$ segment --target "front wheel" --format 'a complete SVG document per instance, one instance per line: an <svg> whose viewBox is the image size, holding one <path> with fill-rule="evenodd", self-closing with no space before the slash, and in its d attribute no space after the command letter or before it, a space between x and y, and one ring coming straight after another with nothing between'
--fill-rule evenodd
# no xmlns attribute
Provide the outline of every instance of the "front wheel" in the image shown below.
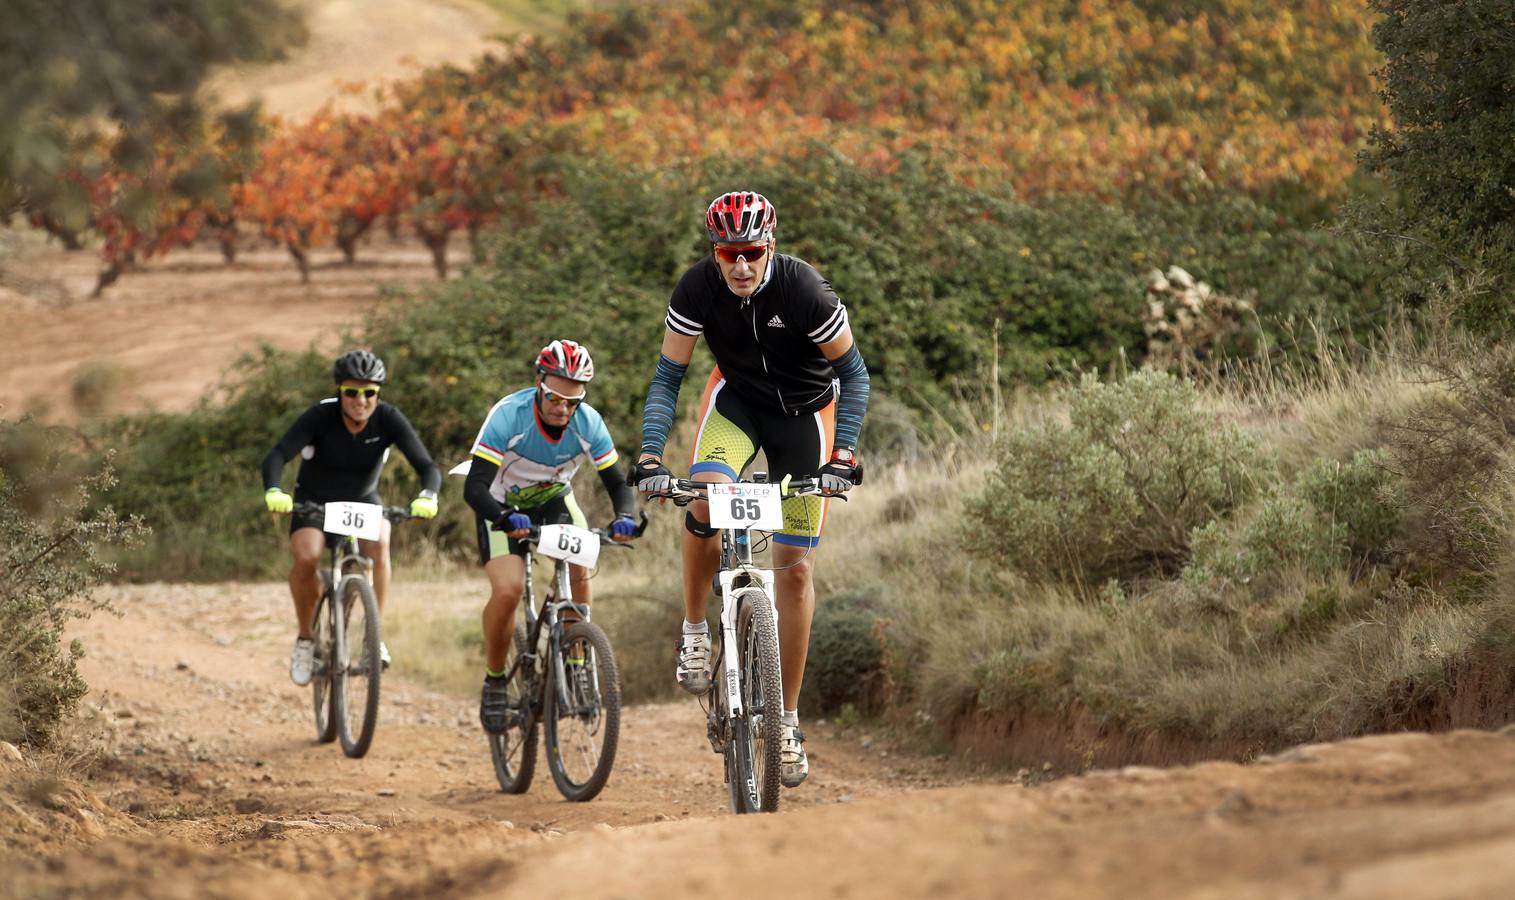
<svg viewBox="0 0 1515 900"><path fill-rule="evenodd" d="M331 601L330 592L322 593L315 612L313 630L316 645L312 682L314 718L319 742L328 743L336 740L344 713L338 668L334 663L337 655L338 635L341 628L341 611Z"/></svg>
<svg viewBox="0 0 1515 900"><path fill-rule="evenodd" d="M599 794L609 777L617 750L621 692L618 671L609 639L597 624L580 621L564 628L561 645L555 647L543 709L549 767L560 793L570 801L587 801Z"/></svg>
<svg viewBox="0 0 1515 900"><path fill-rule="evenodd" d="M528 790L534 775L537 745L537 725L532 706L532 693L535 683L535 671L520 661L522 650L529 644L525 623L517 625L505 664L505 672L511 673L508 688L510 711L506 729L503 733L487 735L493 764L502 793L523 794Z"/></svg>
<svg viewBox="0 0 1515 900"><path fill-rule="evenodd" d="M365 578L351 576L340 585L342 620L341 632L346 638L339 643L342 675L339 692L344 713L341 717L340 737L344 753L353 758L363 757L370 747L377 723L382 665L380 654L381 639L378 606L372 587Z"/></svg>
<svg viewBox="0 0 1515 900"><path fill-rule="evenodd" d="M732 601L738 603L736 654L741 678L742 715L732 721L732 738L728 746L728 775L732 780L733 811L738 812L775 812L779 806L782 723L782 679L775 610L769 596L761 588L751 587L735 591Z"/></svg>

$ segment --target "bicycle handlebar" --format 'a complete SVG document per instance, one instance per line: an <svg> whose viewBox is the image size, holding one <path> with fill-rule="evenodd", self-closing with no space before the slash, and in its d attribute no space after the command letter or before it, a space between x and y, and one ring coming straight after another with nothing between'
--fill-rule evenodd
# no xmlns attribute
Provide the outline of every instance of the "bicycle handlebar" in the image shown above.
<svg viewBox="0 0 1515 900"><path fill-rule="evenodd" d="M614 533L608 528L597 528L585 529L599 537L602 546L616 547L623 549L634 549L629 542L615 540ZM529 543L538 543L540 538L541 526L533 525L528 529L528 533L525 537L516 539ZM640 537L645 531L649 523L648 518L644 512L632 537Z"/></svg>
<svg viewBox="0 0 1515 900"><path fill-rule="evenodd" d="M382 515L391 522L399 522L408 520L416 517L411 514L408 507L394 506L384 506ZM324 512L325 503L313 501L303 501L292 506L291 514L320 514Z"/></svg>
<svg viewBox="0 0 1515 900"><path fill-rule="evenodd" d="M696 499L707 499L709 487L713 484L723 484L723 482L707 482L684 479L673 479L674 486L671 491L650 492L645 495L650 498L670 499L676 506L684 506ZM769 482L780 488L782 497L817 495L846 499L845 494L827 494L821 490L818 480L812 477L790 479L786 484L782 482Z"/></svg>

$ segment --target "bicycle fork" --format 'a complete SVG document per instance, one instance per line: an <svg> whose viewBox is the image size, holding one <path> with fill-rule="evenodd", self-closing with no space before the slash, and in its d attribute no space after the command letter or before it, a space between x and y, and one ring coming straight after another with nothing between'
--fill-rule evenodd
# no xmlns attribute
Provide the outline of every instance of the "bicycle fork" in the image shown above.
<svg viewBox="0 0 1515 900"><path fill-rule="evenodd" d="M743 566L736 569L719 572L722 600L722 689L725 693L728 721L735 721L745 714L742 692L741 654L738 650L738 608L733 596L737 593L733 583L739 578L745 580L743 586L761 586L765 604L773 605L773 572L751 566Z"/></svg>

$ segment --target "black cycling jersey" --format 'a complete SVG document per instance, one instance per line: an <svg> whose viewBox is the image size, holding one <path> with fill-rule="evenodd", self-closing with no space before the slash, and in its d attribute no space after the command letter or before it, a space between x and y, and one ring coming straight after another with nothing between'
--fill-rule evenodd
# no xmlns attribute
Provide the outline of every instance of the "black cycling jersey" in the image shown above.
<svg viewBox="0 0 1515 900"><path fill-rule="evenodd" d="M773 258L763 284L751 298L739 298L729 290L714 259L708 255L682 275L671 296L666 322L668 329L686 336L704 335L718 365L733 390L746 401L757 406L795 416L815 412L833 400L836 374L819 346L836 338L847 325L847 311L829 284L811 265L797 258L777 253Z"/></svg>
<svg viewBox="0 0 1515 900"><path fill-rule="evenodd" d="M425 490L438 491L441 485L441 474L406 417L392 405L381 400L362 430L354 434L347 429L337 398L320 401L301 414L265 458L261 467L265 490L279 486L283 465L297 455L303 457L294 492L298 499L324 502L367 499L375 494L388 447L397 444L416 471Z"/></svg>

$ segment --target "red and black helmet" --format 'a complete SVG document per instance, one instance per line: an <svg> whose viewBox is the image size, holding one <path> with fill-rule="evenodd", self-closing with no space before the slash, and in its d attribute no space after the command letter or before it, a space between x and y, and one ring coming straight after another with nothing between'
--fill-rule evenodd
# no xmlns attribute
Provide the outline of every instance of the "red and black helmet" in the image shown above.
<svg viewBox="0 0 1515 900"><path fill-rule="evenodd" d="M722 194L711 203L707 211L705 222L709 239L717 243L733 243L737 242L754 243L771 240L776 224L776 211L772 203L763 195L750 191L739 191Z"/></svg>
<svg viewBox="0 0 1515 900"><path fill-rule="evenodd" d="M541 350L536 361L536 371L543 375L551 375L586 384L591 381L594 375L594 364L588 350L579 343L569 340L554 340Z"/></svg>

